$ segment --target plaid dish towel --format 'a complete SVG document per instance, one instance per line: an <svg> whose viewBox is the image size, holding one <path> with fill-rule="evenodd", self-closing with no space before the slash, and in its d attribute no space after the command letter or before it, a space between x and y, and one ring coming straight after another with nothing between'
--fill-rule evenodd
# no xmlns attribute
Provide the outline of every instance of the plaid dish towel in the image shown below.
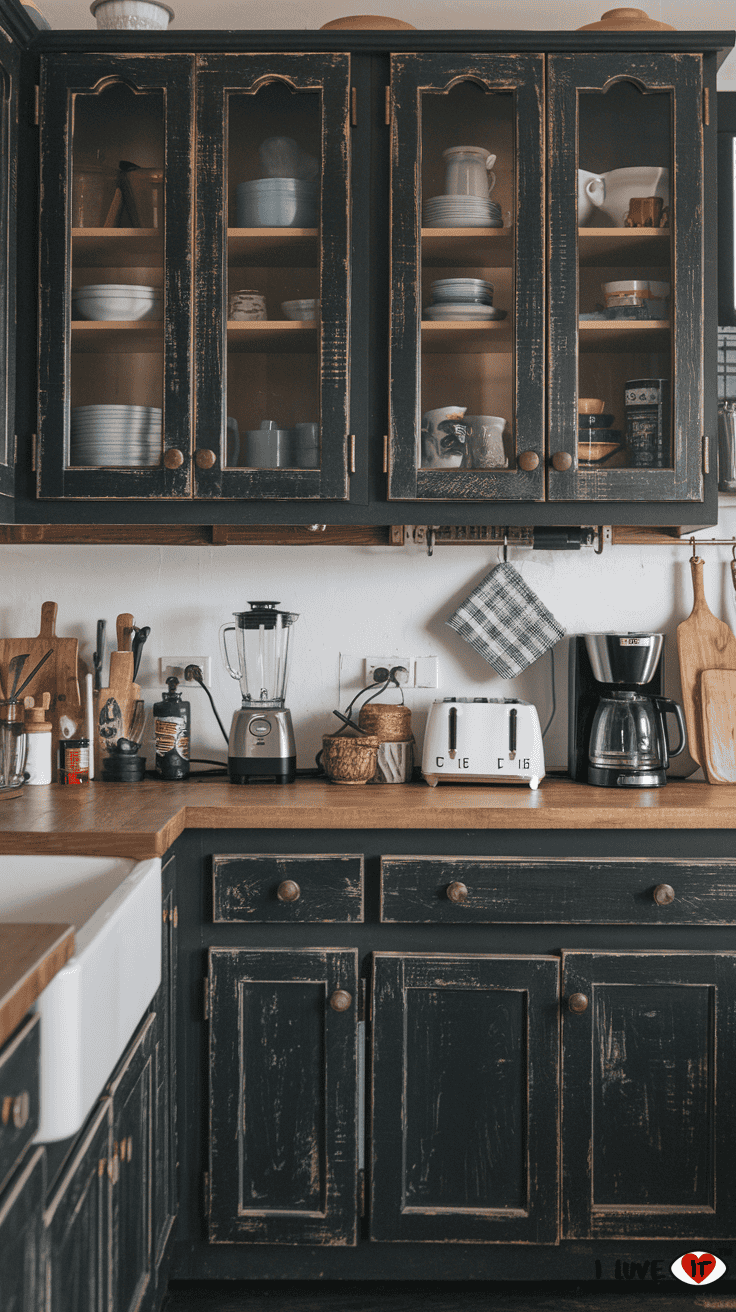
<svg viewBox="0 0 736 1312"><path fill-rule="evenodd" d="M528 586L514 566L505 562L495 567L471 593L446 622L485 659L502 678L513 678L529 666L563 637L566 631Z"/></svg>

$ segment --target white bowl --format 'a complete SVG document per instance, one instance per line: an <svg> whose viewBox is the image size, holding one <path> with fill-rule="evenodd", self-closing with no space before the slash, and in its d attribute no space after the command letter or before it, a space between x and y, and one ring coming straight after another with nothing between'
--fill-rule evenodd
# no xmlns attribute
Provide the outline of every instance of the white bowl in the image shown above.
<svg viewBox="0 0 736 1312"><path fill-rule="evenodd" d="M167 28L170 21L176 16L170 7L155 0L93 0L89 10L95 18L98 29L152 30Z"/></svg>
<svg viewBox="0 0 736 1312"><path fill-rule="evenodd" d="M299 300L289 301L281 303L281 308L286 318L290 320L310 321L316 319L319 314L319 300L315 299L303 299Z"/></svg>
<svg viewBox="0 0 736 1312"><path fill-rule="evenodd" d="M605 197L599 207L601 215L607 216L614 226L624 228L631 198L657 196L661 198L665 207L669 206L669 169L657 166L637 166L628 168L617 169L601 175L605 185Z"/></svg>
<svg viewBox="0 0 736 1312"><path fill-rule="evenodd" d="M106 321L162 320L162 301L160 296L153 294L153 289L146 295L116 292L107 294L96 293L90 294L84 289L78 289L72 299L73 311L81 318L89 320Z"/></svg>

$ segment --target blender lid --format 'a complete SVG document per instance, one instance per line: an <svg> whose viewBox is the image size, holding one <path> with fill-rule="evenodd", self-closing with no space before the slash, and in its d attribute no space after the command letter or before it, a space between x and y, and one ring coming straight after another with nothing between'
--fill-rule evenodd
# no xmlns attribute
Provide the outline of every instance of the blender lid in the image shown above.
<svg viewBox="0 0 736 1312"><path fill-rule="evenodd" d="M262 601L249 601L250 611L233 613L237 623L237 627L243 629L255 629L260 628L271 629L287 627L295 623L299 617L298 613L277 610L278 601Z"/></svg>

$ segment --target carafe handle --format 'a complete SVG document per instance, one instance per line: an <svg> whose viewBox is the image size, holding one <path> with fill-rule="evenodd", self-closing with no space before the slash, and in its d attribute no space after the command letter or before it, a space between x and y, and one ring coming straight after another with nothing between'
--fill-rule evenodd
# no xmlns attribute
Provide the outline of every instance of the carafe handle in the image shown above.
<svg viewBox="0 0 736 1312"><path fill-rule="evenodd" d="M677 702L671 699L656 696L655 701L660 711L662 718L664 740L666 744L669 758L673 759L681 754L687 746L687 732L683 710ZM668 713L673 714L677 721L679 733L679 740L677 746L673 748L670 742L667 724L665 718Z"/></svg>
<svg viewBox="0 0 736 1312"><path fill-rule="evenodd" d="M223 662L228 672L233 679L240 681L242 675L239 660L237 664L237 670L233 668L230 662L227 646L226 635L228 631L235 631L235 625L226 624L221 626L219 631L221 651Z"/></svg>

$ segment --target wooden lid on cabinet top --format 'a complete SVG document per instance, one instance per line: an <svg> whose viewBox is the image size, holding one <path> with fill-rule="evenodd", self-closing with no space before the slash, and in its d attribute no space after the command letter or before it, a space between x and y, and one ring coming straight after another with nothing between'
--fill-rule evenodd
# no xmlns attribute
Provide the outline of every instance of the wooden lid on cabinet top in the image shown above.
<svg viewBox="0 0 736 1312"><path fill-rule="evenodd" d="M647 30L662 30L673 31L677 30L671 25L651 18L642 10L634 8L617 8L605 12L599 21L581 26L578 30L642 31Z"/></svg>
<svg viewBox="0 0 736 1312"><path fill-rule="evenodd" d="M342 29L357 30L375 30L398 29L417 30L414 25L396 18L374 15L353 15L329 21L321 26L320 30L338 30Z"/></svg>

